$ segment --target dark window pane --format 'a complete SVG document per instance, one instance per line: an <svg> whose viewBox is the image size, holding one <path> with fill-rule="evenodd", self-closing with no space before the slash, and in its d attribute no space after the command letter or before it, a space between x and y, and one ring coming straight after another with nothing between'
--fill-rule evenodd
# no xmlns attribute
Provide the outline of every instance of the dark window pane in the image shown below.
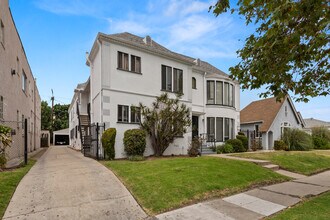
<svg viewBox="0 0 330 220"><path fill-rule="evenodd" d="M121 122L123 121L122 116L122 106L120 105L118 105L118 121Z"/></svg>
<svg viewBox="0 0 330 220"><path fill-rule="evenodd" d="M140 121L141 116L140 109L141 108L137 107L132 106L131 109L131 123L139 123Z"/></svg>
<svg viewBox="0 0 330 220"><path fill-rule="evenodd" d="M165 90L166 90L166 66L162 65L162 88L160 89Z"/></svg>
<svg viewBox="0 0 330 220"><path fill-rule="evenodd" d="M196 78L194 77L192 77L192 89L197 89L197 85Z"/></svg>
<svg viewBox="0 0 330 220"><path fill-rule="evenodd" d="M213 117L207 117L207 131L208 141L213 141L215 137L215 118Z"/></svg>
<svg viewBox="0 0 330 220"><path fill-rule="evenodd" d="M229 118L225 118L225 123L224 127L225 131L224 138L225 141L229 139Z"/></svg>
<svg viewBox="0 0 330 220"><path fill-rule="evenodd" d="M229 88L229 83L224 83L224 99L223 104L225 105L229 105L229 92L228 94Z"/></svg>
<svg viewBox="0 0 330 220"><path fill-rule="evenodd" d="M175 69L174 67L174 71L173 75L174 79L173 82L173 86L174 92L181 93L182 93L183 89L183 71L179 69Z"/></svg>
<svg viewBox="0 0 330 220"><path fill-rule="evenodd" d="M223 82L217 81L216 84L216 104L221 104L222 106L223 102Z"/></svg>
<svg viewBox="0 0 330 220"><path fill-rule="evenodd" d="M172 91L172 68L170 67L166 67L166 90L168 91Z"/></svg>
<svg viewBox="0 0 330 220"><path fill-rule="evenodd" d="M214 89L215 84L214 81L207 81L207 104L215 104L214 95L215 95L214 93L215 91L214 92L215 87Z"/></svg>
<svg viewBox="0 0 330 220"><path fill-rule="evenodd" d="M216 137L217 141L218 141L222 142L223 140L223 118L221 118L217 117L216 120Z"/></svg>

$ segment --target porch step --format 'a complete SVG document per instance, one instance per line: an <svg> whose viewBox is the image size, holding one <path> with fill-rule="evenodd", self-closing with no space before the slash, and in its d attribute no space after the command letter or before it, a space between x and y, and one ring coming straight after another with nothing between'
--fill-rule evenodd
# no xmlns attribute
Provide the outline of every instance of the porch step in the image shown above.
<svg viewBox="0 0 330 220"><path fill-rule="evenodd" d="M279 165L269 164L267 165L263 165L264 168L270 169L274 171L280 170L279 169Z"/></svg>
<svg viewBox="0 0 330 220"><path fill-rule="evenodd" d="M212 150L213 149L207 148L202 148L202 153L203 155L208 154L215 154L217 153Z"/></svg>

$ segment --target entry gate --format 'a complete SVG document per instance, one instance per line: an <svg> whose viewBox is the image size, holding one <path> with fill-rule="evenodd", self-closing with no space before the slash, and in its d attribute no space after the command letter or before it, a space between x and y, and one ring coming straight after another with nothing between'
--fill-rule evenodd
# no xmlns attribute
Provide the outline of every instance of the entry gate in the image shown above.
<svg viewBox="0 0 330 220"><path fill-rule="evenodd" d="M89 152L85 152L85 156L91 157L98 160L100 159L104 159L104 150L102 146L101 139L102 135L105 130L105 123L101 124L97 123L92 123L89 128L90 132L90 148Z"/></svg>

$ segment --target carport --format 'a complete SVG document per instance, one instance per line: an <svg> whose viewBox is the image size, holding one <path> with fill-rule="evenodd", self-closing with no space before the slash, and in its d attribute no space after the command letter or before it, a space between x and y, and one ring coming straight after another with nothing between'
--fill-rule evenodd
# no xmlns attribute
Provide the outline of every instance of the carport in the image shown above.
<svg viewBox="0 0 330 220"><path fill-rule="evenodd" d="M64 129L56 131L53 132L53 145L69 145L69 128L65 129Z"/></svg>

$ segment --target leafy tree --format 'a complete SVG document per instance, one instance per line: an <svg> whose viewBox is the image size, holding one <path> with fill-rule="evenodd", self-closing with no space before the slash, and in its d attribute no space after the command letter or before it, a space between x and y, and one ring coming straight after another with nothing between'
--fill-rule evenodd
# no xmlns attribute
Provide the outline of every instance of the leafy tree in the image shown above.
<svg viewBox="0 0 330 220"><path fill-rule="evenodd" d="M55 131L67 128L69 127L69 112L68 114L69 105L63 104L64 105L59 104L55 104L57 105L54 105L53 114L53 119L54 117L53 124L53 131Z"/></svg>
<svg viewBox="0 0 330 220"><path fill-rule="evenodd" d="M51 128L51 107L49 106L48 105L47 101L42 101L41 104L41 129L44 130L50 130Z"/></svg>
<svg viewBox="0 0 330 220"><path fill-rule="evenodd" d="M230 68L231 77L238 80L241 84L243 89L257 89L266 84L266 91L259 95L265 97L273 95L279 99L285 96L289 92L293 92L297 101L309 101L308 97L325 96L330 95L330 66L329 62L330 46L329 30L330 28L330 8L328 0L282 0L270 1L248 0L238 0L237 8L231 10L231 13L237 13L245 18L247 25L253 23L256 27L255 33L251 34L245 41L245 46L237 52L241 60L236 66ZM218 0L216 4L209 8L216 16L227 11L230 7L229 0Z"/></svg>
<svg viewBox="0 0 330 220"><path fill-rule="evenodd" d="M162 156L164 152L168 147L170 143L174 141L176 137L181 136L185 133L187 128L191 125L190 112L189 108L184 104L179 101L180 97L179 95L174 99L169 98L167 92L157 97L155 102L153 102L151 107L144 106L141 102L140 104L141 114L144 120L140 124L141 128L147 132L150 136L153 149L156 156Z"/></svg>

